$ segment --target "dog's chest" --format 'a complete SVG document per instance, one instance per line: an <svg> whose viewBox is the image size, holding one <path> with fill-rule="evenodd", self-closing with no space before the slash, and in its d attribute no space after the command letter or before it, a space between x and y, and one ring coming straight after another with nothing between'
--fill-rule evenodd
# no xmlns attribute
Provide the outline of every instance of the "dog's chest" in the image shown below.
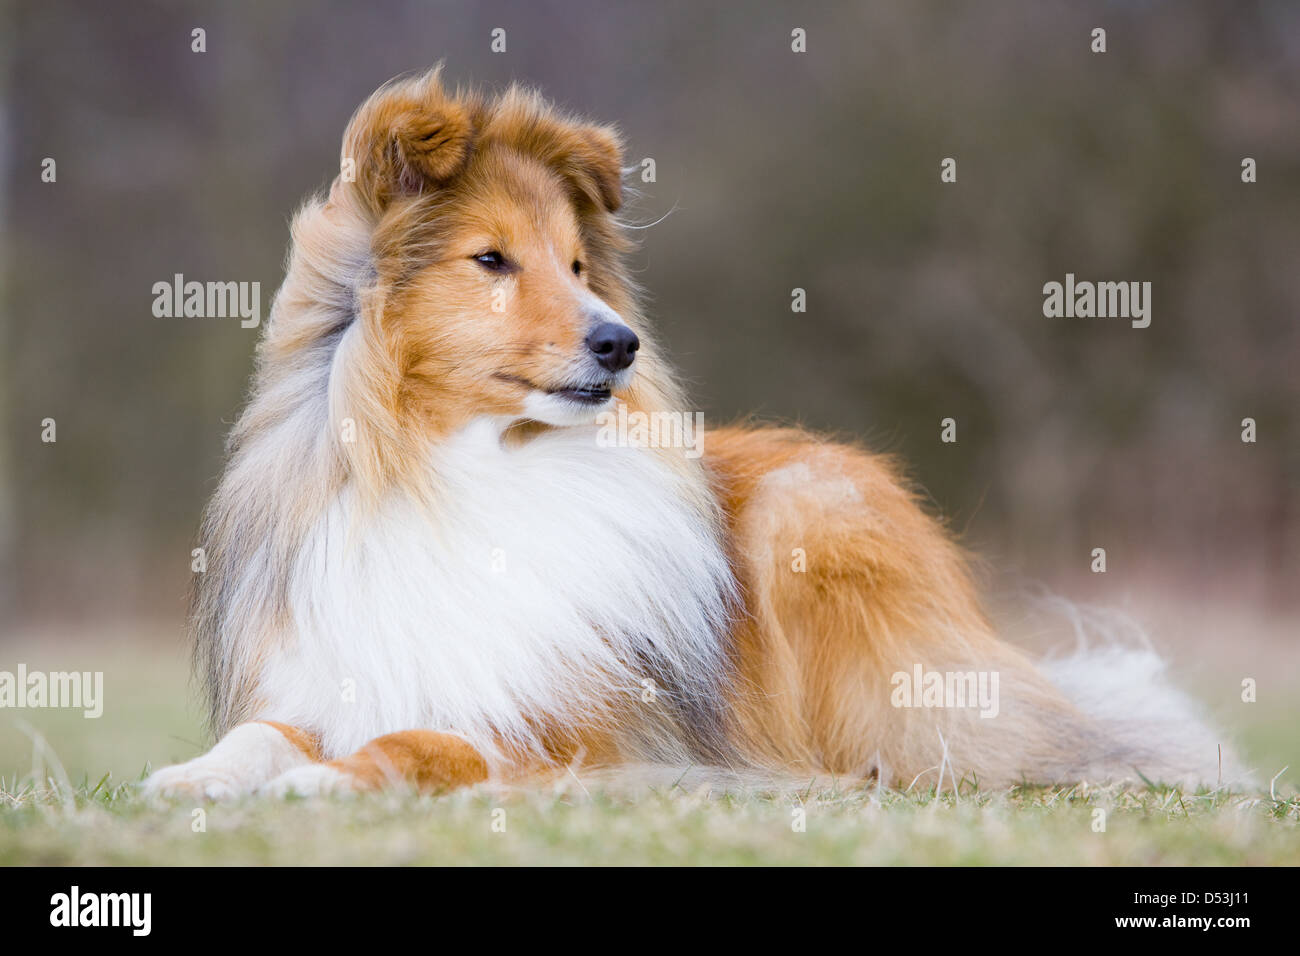
<svg viewBox="0 0 1300 956"><path fill-rule="evenodd" d="M267 691L285 719L304 720L321 731L329 751L347 751L382 733L415 727L459 731L481 746L525 736L537 715L579 715L599 699L639 693L649 671L694 674L717 666L730 574L713 531L684 494L683 480L645 450L597 447L593 433L570 429L517 449L503 449L490 432L467 432L441 451L436 465L441 491L435 521L408 502L393 499L370 518L359 518L346 495L335 504L304 547L291 590L295 638L268 667Z"/></svg>

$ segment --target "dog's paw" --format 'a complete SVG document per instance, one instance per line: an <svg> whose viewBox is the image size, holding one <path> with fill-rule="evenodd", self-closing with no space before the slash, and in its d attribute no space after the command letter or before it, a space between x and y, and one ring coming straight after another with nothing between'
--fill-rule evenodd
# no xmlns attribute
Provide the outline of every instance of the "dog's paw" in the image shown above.
<svg viewBox="0 0 1300 956"><path fill-rule="evenodd" d="M259 792L269 795L282 798L292 795L307 797L331 794L345 794L355 792L356 788L352 776L326 764L317 763L294 768L283 773L263 786Z"/></svg>
<svg viewBox="0 0 1300 956"><path fill-rule="evenodd" d="M144 797L168 800L217 801L231 800L250 791L247 786L242 785L237 775L204 761L200 758L186 763L161 768L149 776L140 787Z"/></svg>

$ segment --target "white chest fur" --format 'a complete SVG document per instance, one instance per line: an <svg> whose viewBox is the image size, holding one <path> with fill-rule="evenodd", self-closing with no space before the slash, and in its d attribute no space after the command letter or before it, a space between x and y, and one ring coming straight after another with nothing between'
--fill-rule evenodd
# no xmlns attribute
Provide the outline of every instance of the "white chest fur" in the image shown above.
<svg viewBox="0 0 1300 956"><path fill-rule="evenodd" d="M290 596L295 633L267 662L259 690L270 711L265 716L317 730L329 755L343 754L384 733L419 728L459 732L493 760L498 740L532 746L530 717L582 715L598 700L641 694L648 664L706 693L722 668L720 643L733 581L711 522L691 505L682 478L646 449L599 447L595 427L556 430L515 449L501 446L498 424L481 420L439 448L432 466L440 481L437 515L428 515L403 498L387 501L372 518L359 518L352 492L345 490L310 534L295 567Z"/></svg>

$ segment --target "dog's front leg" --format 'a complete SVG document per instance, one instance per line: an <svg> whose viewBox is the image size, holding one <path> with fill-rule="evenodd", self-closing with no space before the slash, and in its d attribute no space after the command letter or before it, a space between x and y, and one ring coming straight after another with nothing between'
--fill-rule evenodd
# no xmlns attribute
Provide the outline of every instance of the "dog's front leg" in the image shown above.
<svg viewBox="0 0 1300 956"><path fill-rule="evenodd" d="M290 794L306 795L376 790L389 786L409 786L421 792L434 792L481 782L488 778L488 766L481 754L465 740L452 734L423 730L411 730L386 735L375 739L350 756L341 759L290 769L269 783L265 789L271 793L282 796Z"/></svg>
<svg viewBox="0 0 1300 956"><path fill-rule="evenodd" d="M145 795L205 800L228 799L249 793L293 768L312 763L318 759L316 738L302 730L276 722L250 722L235 727L207 753L185 763L158 769L143 783Z"/></svg>

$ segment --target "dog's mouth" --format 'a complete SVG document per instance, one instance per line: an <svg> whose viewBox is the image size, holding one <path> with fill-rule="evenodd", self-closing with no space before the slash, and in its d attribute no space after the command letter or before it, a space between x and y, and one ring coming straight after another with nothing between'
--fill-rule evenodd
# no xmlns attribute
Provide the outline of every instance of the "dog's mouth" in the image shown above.
<svg viewBox="0 0 1300 956"><path fill-rule="evenodd" d="M573 383L553 388L542 386L521 376L498 371L494 373L494 377L550 396L567 400L582 405L598 405L606 402L611 398L615 382L612 378L598 382Z"/></svg>
<svg viewBox="0 0 1300 956"><path fill-rule="evenodd" d="M611 398L612 393L611 382L597 385L576 385L547 390L548 394L582 404L598 404L606 402Z"/></svg>

